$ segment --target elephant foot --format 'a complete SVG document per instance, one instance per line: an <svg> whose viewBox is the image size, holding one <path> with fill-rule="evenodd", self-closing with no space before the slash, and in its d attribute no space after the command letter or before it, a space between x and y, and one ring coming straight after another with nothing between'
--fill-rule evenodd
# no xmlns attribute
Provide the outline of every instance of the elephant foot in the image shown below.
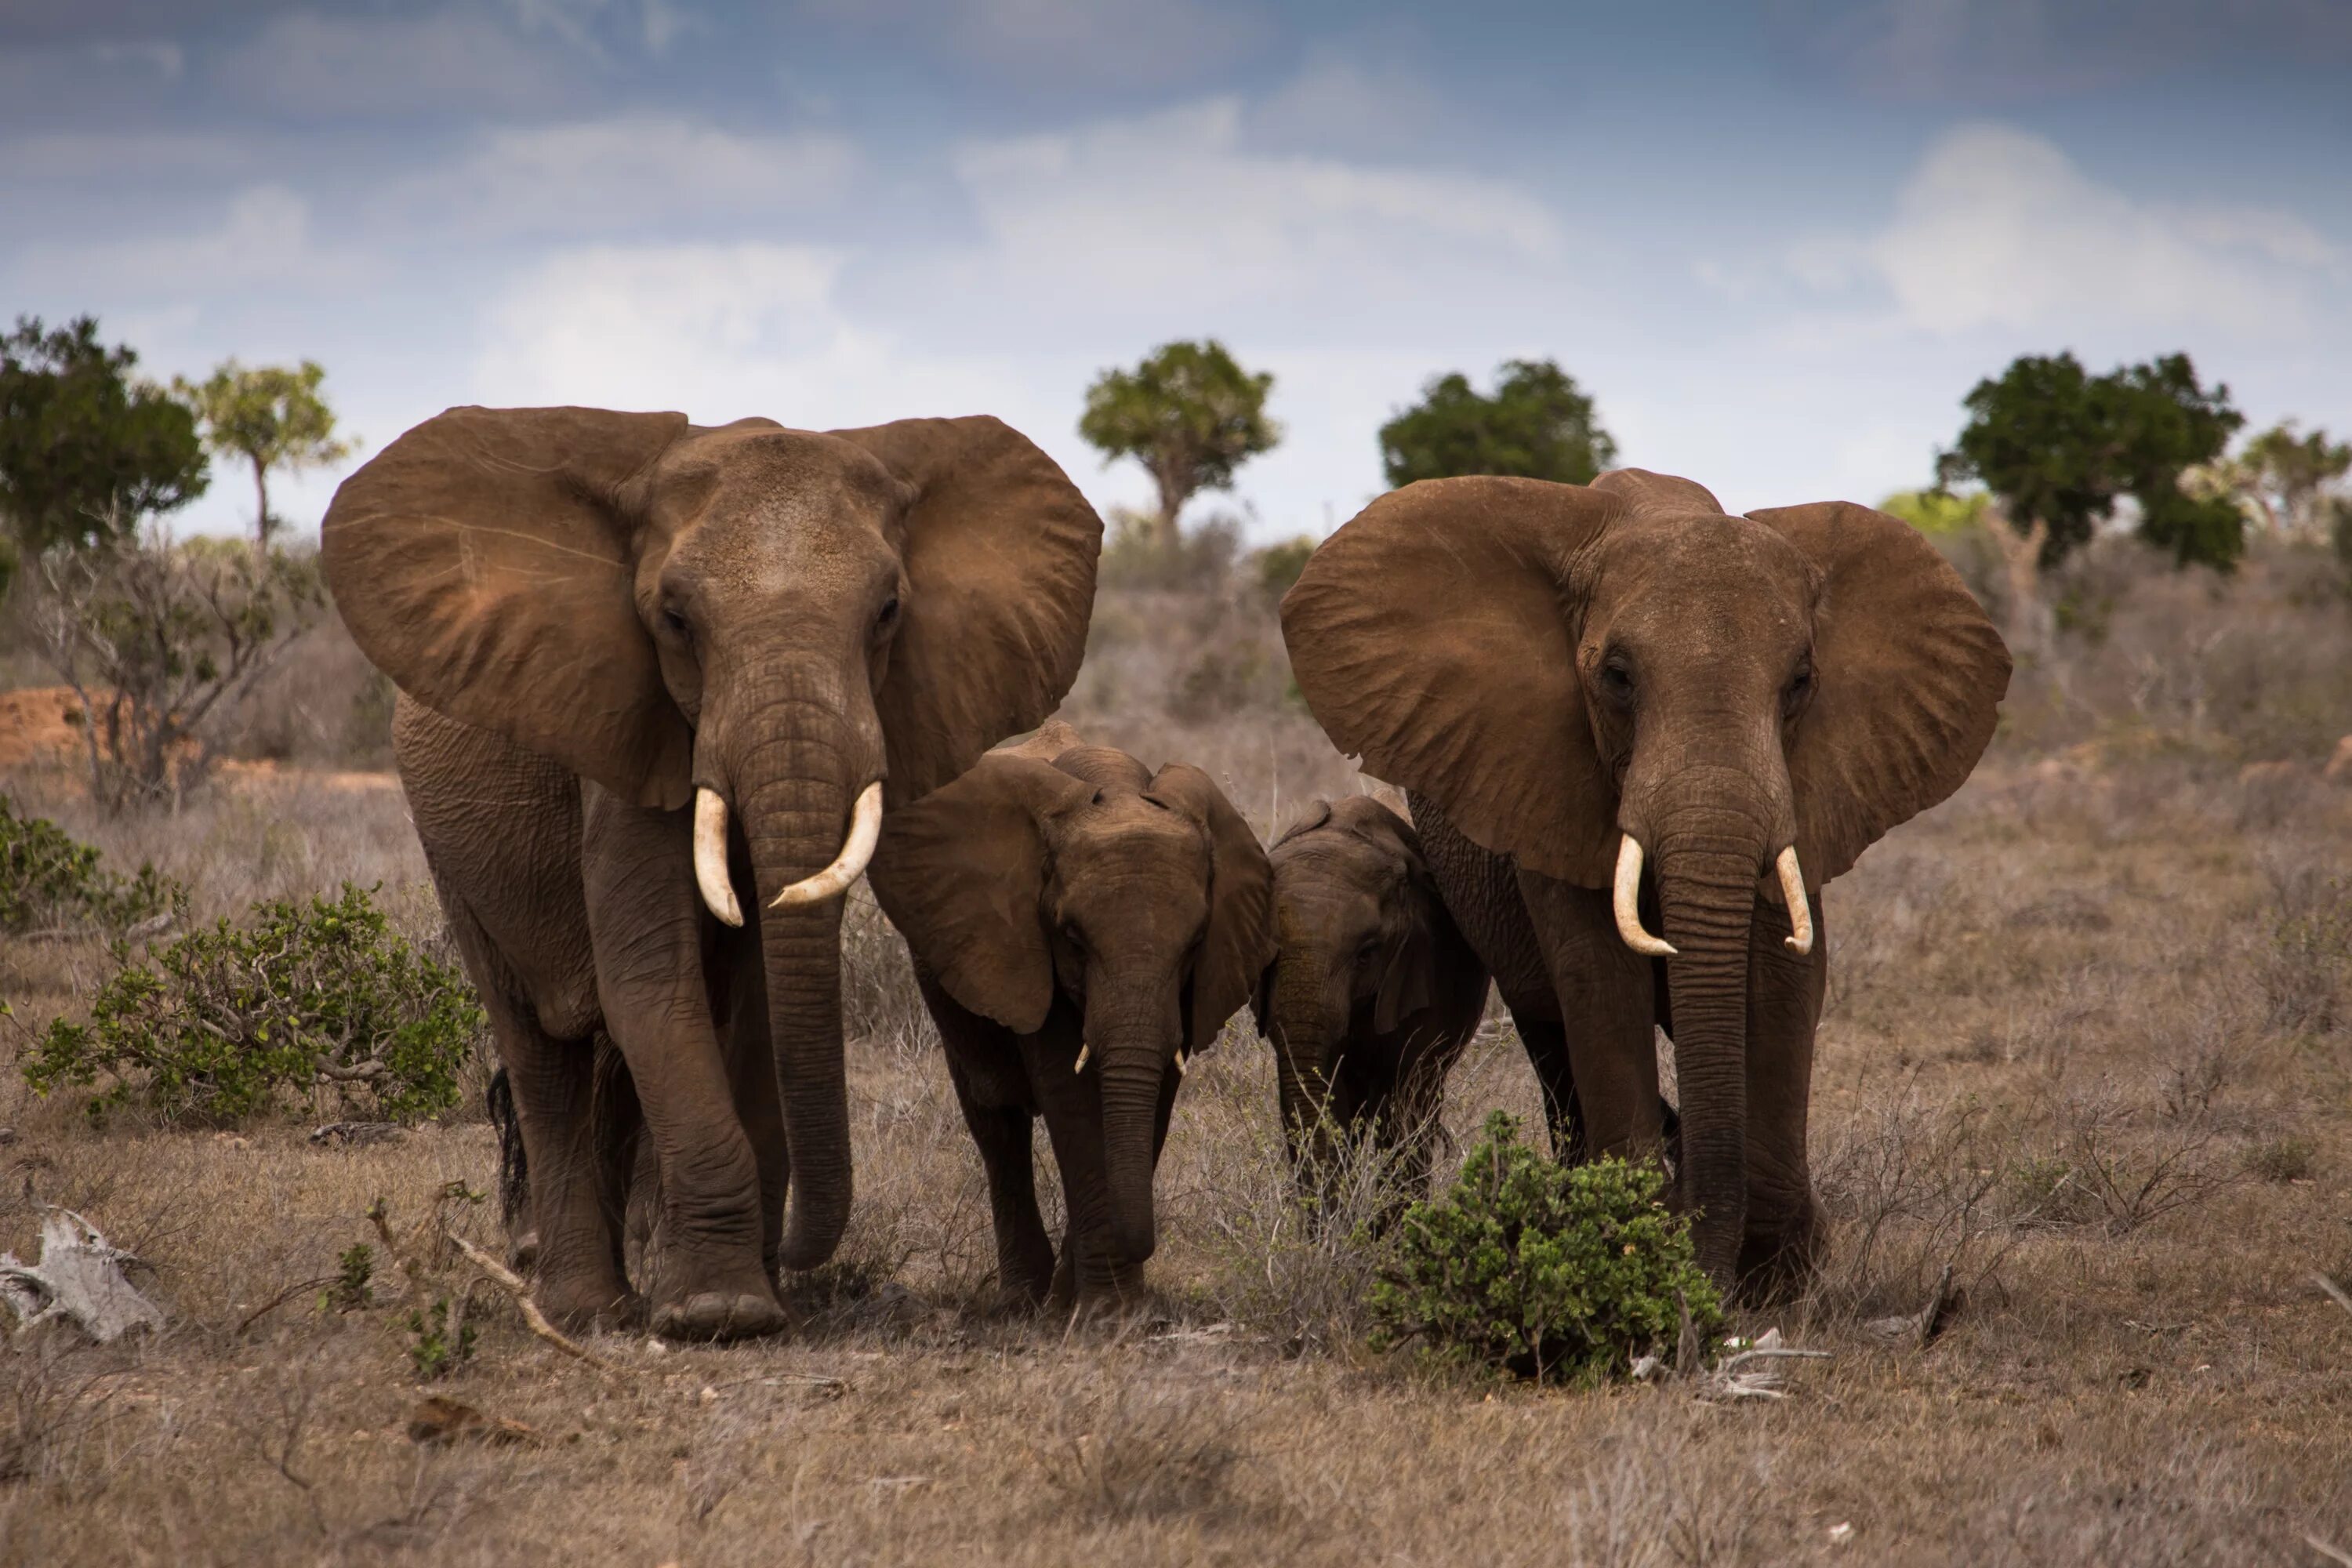
<svg viewBox="0 0 2352 1568"><path fill-rule="evenodd" d="M1823 1249L1822 1227L1816 1217L1809 1215L1785 1225L1763 1228L1751 1226L1743 1240L1739 1257L1738 1299L1744 1303L1759 1306L1784 1302L1801 1295L1816 1279Z"/></svg>
<svg viewBox="0 0 2352 1568"><path fill-rule="evenodd" d="M788 1327L787 1316L772 1293L766 1291L711 1290L691 1293L679 1300L663 1304L654 1312L652 1331L664 1339L702 1342L724 1342L777 1334Z"/></svg>
<svg viewBox="0 0 2352 1568"><path fill-rule="evenodd" d="M624 1288L603 1284L541 1280L532 1287L532 1300L553 1325L565 1332L577 1333L627 1328L643 1320L643 1300Z"/></svg>

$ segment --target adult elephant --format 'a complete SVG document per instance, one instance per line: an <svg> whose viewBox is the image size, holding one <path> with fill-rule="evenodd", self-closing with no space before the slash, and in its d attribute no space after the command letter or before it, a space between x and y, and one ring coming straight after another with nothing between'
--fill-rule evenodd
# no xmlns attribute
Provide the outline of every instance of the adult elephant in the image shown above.
<svg viewBox="0 0 2352 1568"><path fill-rule="evenodd" d="M1285 637L1303 695L1337 745L1404 787L1448 904L1518 1016L1563 1155L1652 1153L1662 1145L1653 1026L1664 1026L1675 1045L1680 1118L1677 1186L1703 1266L1724 1286L1784 1283L1811 1270L1822 1236L1805 1155L1810 1068L1827 964L1817 892L1883 833L1955 791L1990 742L2011 668L2006 647L1953 570L1906 524L1856 504L1822 503L1727 517L1712 494L1691 481L1626 468L1583 487L1494 476L1422 481L1379 499L1322 545L1282 605Z"/></svg>
<svg viewBox="0 0 2352 1568"><path fill-rule="evenodd" d="M601 1029L619 1047L659 1165L665 1251L651 1270L653 1326L667 1335L720 1338L781 1328L774 1270L822 1264L839 1244L852 1197L839 986L840 898L872 852L883 811L949 782L998 739L1038 723L1075 679L1090 614L1100 521L1052 459L994 418L930 419L819 434L757 419L703 428L675 413L454 408L404 434L341 486L322 524L322 559L341 612L364 653L399 686L394 754L438 892L499 1040L530 1175L540 1305L572 1324L630 1310L614 1200L622 1177L591 1113L593 1041Z"/></svg>

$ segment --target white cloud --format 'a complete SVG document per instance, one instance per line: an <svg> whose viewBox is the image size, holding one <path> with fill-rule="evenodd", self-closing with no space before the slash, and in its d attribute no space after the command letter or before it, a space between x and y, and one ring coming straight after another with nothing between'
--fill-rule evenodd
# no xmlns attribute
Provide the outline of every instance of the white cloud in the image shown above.
<svg viewBox="0 0 2352 1568"><path fill-rule="evenodd" d="M68 284L87 296L110 294L133 301L178 301L219 291L266 289L320 292L344 288L368 272L373 263L353 252L314 239L309 205L299 195L280 185L260 185L236 194L217 225L191 232L97 242L27 246L19 255L18 273L39 285Z"/></svg>
<svg viewBox="0 0 2352 1568"><path fill-rule="evenodd" d="M1097 311L1189 322L1192 332L1235 317L1276 324L1306 307L1326 329L1342 324L1346 312L1408 302L1444 308L1429 292L1437 276L1460 298L1475 295L1474 278L1546 272L1556 286L1568 251L1562 229L1548 205L1509 184L1472 174L1436 173L1259 151L1246 142L1243 102L1225 97L1158 114L1097 123L1074 132L966 144L954 163L991 241L986 287L1011 290L1081 319Z"/></svg>
<svg viewBox="0 0 2352 1568"><path fill-rule="evenodd" d="M2308 225L2286 213L2145 204L2092 179L2051 142L2011 128L1980 123L1954 130L1934 144L1897 195L1893 221L1862 249L1907 324L1937 334L2137 320L2178 329L2205 325L2263 333L2290 331L2306 318L2308 288L2341 258Z"/></svg>
<svg viewBox="0 0 2352 1568"><path fill-rule="evenodd" d="M216 133L111 132L63 132L31 135L0 144L0 177L12 181L101 182L107 184L143 179L233 175L252 169L261 158L258 150L232 137Z"/></svg>
<svg viewBox="0 0 2352 1568"><path fill-rule="evenodd" d="M1444 111L1440 97L1423 78L1393 63L1373 64L1335 54L1312 58L1299 72L1251 106L1247 120L1252 139L1276 146L1324 149L1406 151L1422 142Z"/></svg>
<svg viewBox="0 0 2352 1568"><path fill-rule="evenodd" d="M388 191L380 206L391 216L486 234L614 233L687 222L759 220L770 227L782 226L841 193L860 165L856 148L846 138L823 133L740 136L683 119L641 114L603 120L493 131L454 164L413 176Z"/></svg>
<svg viewBox="0 0 2352 1568"><path fill-rule="evenodd" d="M983 367L956 364L908 351L889 334L852 321L835 300L845 256L822 247L743 243L727 246L593 247L559 252L514 279L485 313L485 343L474 368L477 395L498 404L580 403L625 408L676 407L708 424L756 415L811 427L831 427L918 415L961 414L991 407L1000 386Z"/></svg>

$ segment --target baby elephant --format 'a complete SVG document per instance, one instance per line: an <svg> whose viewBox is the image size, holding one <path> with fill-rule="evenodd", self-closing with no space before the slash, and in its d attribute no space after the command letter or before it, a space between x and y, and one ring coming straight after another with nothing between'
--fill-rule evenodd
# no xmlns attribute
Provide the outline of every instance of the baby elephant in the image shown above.
<svg viewBox="0 0 2352 1568"><path fill-rule="evenodd" d="M1489 976L1444 908L1412 825L1369 795L1330 803L1317 801L1272 849L1278 952L1255 998L1257 1026L1275 1048L1281 1110L1288 1133L1295 1173L1309 1187L1334 1175L1332 1134L1370 1135L1377 1148L1394 1152L1403 1190L1418 1197L1426 1183L1428 1148L1447 1074L1482 1018Z"/></svg>
<svg viewBox="0 0 2352 1568"><path fill-rule="evenodd" d="M1134 1294L1155 1246L1153 1176L1188 1056L1208 1048L1273 957L1271 871L1254 832L1203 772L1180 763L1153 772L1123 752L1085 745L1058 723L1023 746L991 752L961 777L888 816L868 875L881 906L908 942L926 1002L939 1028L961 1109L987 1170L1003 1289L1012 1300L1065 1305ZM1058 1264L1036 1205L1031 1125L1043 1114L1065 1189L1067 1223Z"/></svg>

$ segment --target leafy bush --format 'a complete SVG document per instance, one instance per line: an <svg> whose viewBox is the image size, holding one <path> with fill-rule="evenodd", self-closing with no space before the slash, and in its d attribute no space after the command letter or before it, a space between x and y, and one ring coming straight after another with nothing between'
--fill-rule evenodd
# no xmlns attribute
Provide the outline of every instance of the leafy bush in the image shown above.
<svg viewBox="0 0 2352 1568"><path fill-rule="evenodd" d="M92 929L117 934L158 914L184 910L186 889L143 862L136 875L128 879L100 867L100 851L76 840L47 818L18 815L11 798L0 794L0 930L14 935Z"/></svg>
<svg viewBox="0 0 2352 1568"><path fill-rule="evenodd" d="M424 1383L444 1379L473 1358L478 1337L477 1326L465 1319L466 1301L459 1298L453 1323L451 1298L445 1296L436 1298L428 1309L409 1311L405 1321L411 1338L408 1352L417 1378Z"/></svg>
<svg viewBox="0 0 2352 1568"><path fill-rule="evenodd" d="M456 1103L458 1072L485 1018L462 974L414 949L391 929L366 890L346 883L340 900L270 901L255 906L242 929L227 922L192 933L140 963L118 949L119 971L98 991L88 1025L57 1019L25 1060L27 1084L43 1095L60 1084L88 1086L104 1073L116 1080L89 1103L93 1119L135 1099L167 1120L228 1121L257 1114L304 1094L382 1119L408 1121Z"/></svg>
<svg viewBox="0 0 2352 1568"><path fill-rule="evenodd" d="M1374 1287L1371 1306L1384 1344L1419 1337L1442 1356L1537 1380L1591 1384L1627 1373L1637 1356L1678 1354L1685 1317L1703 1339L1724 1321L1719 1296L1695 1260L1686 1221L1664 1208L1660 1169L1612 1160L1566 1168L1519 1142L1517 1120L1499 1110L1490 1115L1460 1178L1446 1194L1406 1212L1397 1261Z"/></svg>

